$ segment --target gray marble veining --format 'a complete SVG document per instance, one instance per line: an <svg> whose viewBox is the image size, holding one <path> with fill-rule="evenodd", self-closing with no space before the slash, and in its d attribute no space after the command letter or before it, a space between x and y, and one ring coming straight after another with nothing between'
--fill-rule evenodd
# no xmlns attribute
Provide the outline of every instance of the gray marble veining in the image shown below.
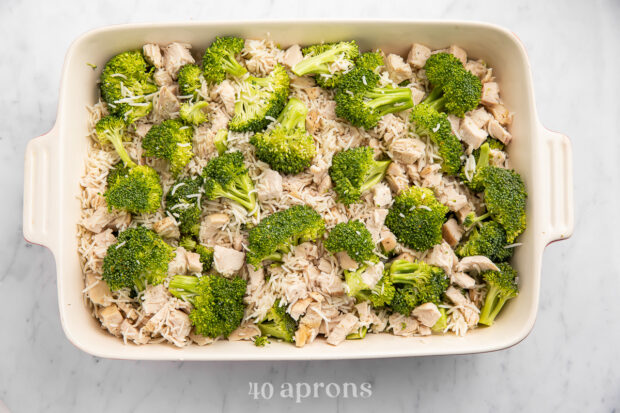
<svg viewBox="0 0 620 413"><path fill-rule="evenodd" d="M149 0L114 2L4 0L0 1L0 37L5 40L0 60L0 173L2 193L0 230L5 236L0 239L0 411L25 412L182 411L188 407L203 411L339 411L519 411L616 411L620 405L620 365L618 347L620 339L620 277L619 242L612 227L619 198L620 116L618 67L620 63L620 3L614 0L546 2L533 0L505 2L493 0L473 2L451 1L420 2L402 1L251 1ZM574 147L575 173L576 230L572 239L548 247L544 257L540 309L535 329L525 341L509 350L481 355L362 361L217 363L131 362L98 359L80 352L65 339L57 312L56 283L53 256L45 249L27 244L21 236L23 157L26 141L51 129L55 117L60 73L65 51L72 40L84 31L101 25L137 21L289 18L293 17L358 17L430 19L446 18L490 21L505 26L517 33L527 48L531 60L539 114L543 125L571 136ZM281 383L371 382L371 398L310 398L299 404L278 396ZM272 382L276 390L273 399L256 401L248 395L250 382Z"/></svg>

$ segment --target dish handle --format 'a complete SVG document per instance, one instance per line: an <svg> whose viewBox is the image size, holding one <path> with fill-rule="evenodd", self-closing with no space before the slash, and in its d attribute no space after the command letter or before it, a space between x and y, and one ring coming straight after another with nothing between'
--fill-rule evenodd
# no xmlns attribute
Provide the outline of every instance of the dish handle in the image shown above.
<svg viewBox="0 0 620 413"><path fill-rule="evenodd" d="M24 237L28 242L41 245L53 250L52 237L57 235L58 222L54 217L58 216L57 206L58 182L57 176L58 168L52 163L56 152L55 147L58 141L58 129L56 125L50 132L30 141L27 146L25 154L23 216L23 229Z"/></svg>
<svg viewBox="0 0 620 413"><path fill-rule="evenodd" d="M545 193L548 215L548 223L545 232L545 243L549 244L553 242L569 238L572 234L574 229L573 170L573 159L571 142L566 135L543 128L541 133L544 138L543 165L549 169Z"/></svg>

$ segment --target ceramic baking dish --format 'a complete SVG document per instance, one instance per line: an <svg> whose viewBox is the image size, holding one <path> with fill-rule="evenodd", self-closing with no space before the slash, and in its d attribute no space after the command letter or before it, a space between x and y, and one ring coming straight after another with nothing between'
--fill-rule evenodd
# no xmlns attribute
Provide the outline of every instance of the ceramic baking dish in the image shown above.
<svg viewBox="0 0 620 413"><path fill-rule="evenodd" d="M304 21L144 24L107 27L89 32L77 39L67 53L61 83L57 121L50 132L30 142L26 148L23 229L26 240L49 248L55 256L58 281L58 299L62 325L69 340L80 349L96 356L125 359L192 360L248 360L372 358L473 353L497 350L514 345L524 339L533 327L538 307L542 253L547 244L570 236L573 229L572 165L571 145L566 136L546 129L539 122L535 106L530 68L524 47L515 35L505 29L485 23L452 22L374 21ZM508 304L493 327L475 329L462 338L452 335L411 338L370 334L362 341L347 341L335 348L319 340L300 349L288 344L273 343L266 348L258 348L246 342L218 342L207 347L192 346L180 349L164 344L128 345L104 331L84 304L82 290L84 286L77 252L76 225L80 216L78 193L88 145L86 106L96 102L98 91L96 85L101 69L109 58L121 51L138 48L147 42L165 43L176 41L191 43L198 52L204 50L216 35L235 35L247 38L261 38L269 35L283 46L349 39L355 39L363 49L381 47L384 51L406 55L412 42L419 42L438 49L455 43L465 48L471 57L484 59L494 69L506 106L516 113L511 131L515 138L509 149L512 165L523 175L528 191L528 228L518 241L524 243L516 252L513 262L520 275L520 295ZM99 69L93 70L87 63L95 64Z"/></svg>

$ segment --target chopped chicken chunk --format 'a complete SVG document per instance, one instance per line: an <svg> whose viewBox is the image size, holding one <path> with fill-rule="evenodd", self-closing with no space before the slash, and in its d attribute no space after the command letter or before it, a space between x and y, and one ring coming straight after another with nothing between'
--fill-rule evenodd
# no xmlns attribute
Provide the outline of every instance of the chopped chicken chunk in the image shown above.
<svg viewBox="0 0 620 413"><path fill-rule="evenodd" d="M282 59L282 64L290 69L298 63L302 61L303 57L300 46L297 44L291 46L286 50Z"/></svg>
<svg viewBox="0 0 620 413"><path fill-rule="evenodd" d="M213 92L219 99L223 103L225 108L228 115L232 115L234 113L235 101L235 91L230 81L228 80L224 80L218 85L214 88Z"/></svg>
<svg viewBox="0 0 620 413"><path fill-rule="evenodd" d="M391 327L394 335L401 336L411 336L416 333L419 327L419 323L415 318L406 316L398 313L393 313L388 319L390 327Z"/></svg>
<svg viewBox="0 0 620 413"><path fill-rule="evenodd" d="M502 103L499 97L499 85L495 82L488 82L483 84L482 88L481 103L484 105L493 105Z"/></svg>
<svg viewBox="0 0 620 413"><path fill-rule="evenodd" d="M493 116L502 126L506 126L512 124L512 116L505 107L501 104L490 105L487 109Z"/></svg>
<svg viewBox="0 0 620 413"><path fill-rule="evenodd" d="M381 245L383 249L383 251L389 252L395 249L397 242L396 238L392 232L387 229L383 229L381 232Z"/></svg>
<svg viewBox="0 0 620 413"><path fill-rule="evenodd" d="M110 290L106 282L98 278L97 278L95 274L91 272L87 272L85 277L86 279L86 287L87 293L91 301L95 304L105 306L109 304L113 298Z"/></svg>
<svg viewBox="0 0 620 413"><path fill-rule="evenodd" d="M116 242L116 238L113 234L112 229L108 229L96 235L93 238L93 253L96 257L100 258L104 258L107 253L108 247Z"/></svg>
<svg viewBox="0 0 620 413"><path fill-rule="evenodd" d="M169 86L162 86L159 90L159 94L155 106L155 110L161 117L168 118L179 111L180 103L176 95L176 88Z"/></svg>
<svg viewBox="0 0 620 413"><path fill-rule="evenodd" d="M323 320L320 314L321 312L321 303L312 303L308 308L305 315L300 320L299 327L295 334L295 345L298 347L302 347L307 343L313 341L318 334Z"/></svg>
<svg viewBox="0 0 620 413"><path fill-rule="evenodd" d="M133 326L129 320L124 319L120 326L120 333L124 338L126 340L131 340L138 344L146 344L150 338L146 335L141 333L137 328Z"/></svg>
<svg viewBox="0 0 620 413"><path fill-rule="evenodd" d="M171 75L164 69L156 69L153 75L153 78L156 84L161 87L164 86L170 86L173 84L173 80Z"/></svg>
<svg viewBox="0 0 620 413"><path fill-rule="evenodd" d="M177 78L178 72L181 67L187 64L191 64L196 63L189 50L189 45L174 42L166 46L163 50L163 63L166 70L175 79Z"/></svg>
<svg viewBox="0 0 620 413"><path fill-rule="evenodd" d="M438 308L434 303L429 302L421 305L417 307L413 310L412 315L417 318L420 323L425 326L430 327L434 326L441 316L441 313Z"/></svg>
<svg viewBox="0 0 620 413"><path fill-rule="evenodd" d="M485 107L481 107L467 113L466 115L473 120L477 127L484 129L492 118L492 115L486 111Z"/></svg>
<svg viewBox="0 0 620 413"><path fill-rule="evenodd" d="M408 87L411 89L412 95L412 100L414 104L414 105L418 105L421 101L422 102L426 95L426 92L414 86L416 84L412 84Z"/></svg>
<svg viewBox="0 0 620 413"><path fill-rule="evenodd" d="M186 274L187 266L187 260L186 256L187 252L184 247L178 247L175 251L175 257L169 262L168 267L168 274L173 275L181 275Z"/></svg>
<svg viewBox="0 0 620 413"><path fill-rule="evenodd" d="M465 272L468 273L473 271L479 273L486 271L499 271L499 269L489 258L485 256L480 255L478 256L471 256L461 259L457 266L457 271Z"/></svg>
<svg viewBox="0 0 620 413"><path fill-rule="evenodd" d="M245 257L245 253L236 250L231 248L227 248L219 246L214 246L214 266L217 271L222 274L230 275L241 269L244 263Z"/></svg>
<svg viewBox="0 0 620 413"><path fill-rule="evenodd" d="M506 153L500 150L492 149L489 152L489 164L493 166L496 166L502 168L507 168L507 163L506 165L507 160Z"/></svg>
<svg viewBox="0 0 620 413"><path fill-rule="evenodd" d="M485 64L483 62L479 61L469 60L465 65L465 69L469 71L479 78L483 79L487 72L487 68Z"/></svg>
<svg viewBox="0 0 620 413"><path fill-rule="evenodd" d="M459 135L464 142L476 149L485 141L488 135L486 131L478 127L474 121L469 117L466 116L461 123Z"/></svg>
<svg viewBox="0 0 620 413"><path fill-rule="evenodd" d="M461 292L461 291L453 286L451 286L446 290L445 294L454 304L459 305L463 305L467 303L467 299Z"/></svg>
<svg viewBox="0 0 620 413"><path fill-rule="evenodd" d="M512 136L496 119L491 119L488 123L487 128L489 135L507 145L511 142Z"/></svg>
<svg viewBox="0 0 620 413"><path fill-rule="evenodd" d="M388 71L390 77L397 85L404 81L411 78L413 75L411 67L406 63L401 56L394 54L389 54L385 60L386 67Z"/></svg>
<svg viewBox="0 0 620 413"><path fill-rule="evenodd" d="M452 45L448 48L447 52L453 55L460 60L464 66L467 62L467 54L465 50L460 47L456 45Z"/></svg>
<svg viewBox="0 0 620 413"><path fill-rule="evenodd" d="M277 172L273 170L269 169L263 173L262 177L259 181L257 186L258 192L258 196L259 200L264 201L262 200L278 199L282 194L283 188L282 184L283 180L281 175Z"/></svg>
<svg viewBox="0 0 620 413"><path fill-rule="evenodd" d="M107 205L100 205L91 216L82 221L82 225L88 230L95 233L99 233L106 227L111 227L115 229L124 229L131 219L131 215L125 212L116 212L118 211L109 212Z"/></svg>
<svg viewBox="0 0 620 413"><path fill-rule="evenodd" d="M390 205L392 201L391 193L389 187L382 183L379 183L372 187L373 199L374 203L376 207L385 207Z"/></svg>
<svg viewBox="0 0 620 413"><path fill-rule="evenodd" d="M427 47L418 43L414 43L411 49L408 54L407 61L413 68L419 69L423 68L425 64L427 59L431 56L431 50Z"/></svg>
<svg viewBox="0 0 620 413"><path fill-rule="evenodd" d="M163 59L160 47L156 44L145 44L143 47L143 54L146 61L157 69L161 69L163 66Z"/></svg>
<svg viewBox="0 0 620 413"><path fill-rule="evenodd" d="M390 149L393 155L393 159L396 161L406 165L413 163L425 155L425 145L421 140L410 138L405 138L403 139L397 139L393 140L390 146Z"/></svg>
<svg viewBox="0 0 620 413"><path fill-rule="evenodd" d="M190 332L189 336L192 341L198 345L201 346L207 345L213 343L215 340L212 338L196 334L194 332Z"/></svg>
<svg viewBox="0 0 620 413"><path fill-rule="evenodd" d="M155 314L167 303L171 296L167 289L162 283L158 285L154 286L149 285L145 290L143 296L142 308L147 315Z"/></svg>
<svg viewBox="0 0 620 413"><path fill-rule="evenodd" d="M459 210L468 204L467 197L463 194L459 193L458 190L451 186L434 185L438 200L445 205L448 206L451 211L457 211Z"/></svg>
<svg viewBox="0 0 620 413"><path fill-rule="evenodd" d="M186 338L189 334L191 330L192 326L191 322L188 316L185 312L172 308L171 308L165 323L170 327L170 334L175 341L175 344L185 342Z"/></svg>
<svg viewBox="0 0 620 413"><path fill-rule="evenodd" d="M415 258L411 253L407 252L403 252L396 257L397 260L405 260L410 262L414 262L415 260Z"/></svg>
<svg viewBox="0 0 620 413"><path fill-rule="evenodd" d="M386 175L386 179L391 189L397 194L408 187L409 183L407 178L401 165L396 162L392 162L388 167Z"/></svg>
<svg viewBox="0 0 620 413"><path fill-rule="evenodd" d="M230 218L227 214L223 213L215 213L207 216L201 221L199 237L201 242L207 244L211 237L217 233L220 230L229 222Z"/></svg>
<svg viewBox="0 0 620 413"><path fill-rule="evenodd" d="M462 288L466 289L470 289L474 287L475 285L475 281L473 278L466 274L462 272L455 272L452 274L451 281L452 283L457 285Z"/></svg>
<svg viewBox="0 0 620 413"><path fill-rule="evenodd" d="M123 320L123 316L116 305L113 304L104 308L99 312L99 316L102 324L111 334L116 335L120 334L120 327Z"/></svg>
<svg viewBox="0 0 620 413"><path fill-rule="evenodd" d="M246 322L240 326L236 329L229 335L228 340L231 341L249 340L256 336L261 335L261 331L254 323L250 322Z"/></svg>
<svg viewBox="0 0 620 413"><path fill-rule="evenodd" d="M348 313L340 321L331 331L327 339L327 343L335 346L343 342L348 334L352 332L356 325L359 320L354 314Z"/></svg>
<svg viewBox="0 0 620 413"><path fill-rule="evenodd" d="M457 221L452 217L443 224L442 228L442 232L443 238L451 247L455 247L458 243L462 237L463 233L463 229L459 225Z"/></svg>
<svg viewBox="0 0 620 413"><path fill-rule="evenodd" d="M373 288L382 277L384 269L384 263L381 261L373 265L370 265L361 275L362 280L368 287Z"/></svg>
<svg viewBox="0 0 620 413"><path fill-rule="evenodd" d="M173 238L177 239L180 237L180 233L179 228L175 220L171 217L167 217L163 219L154 223L152 227L155 232L164 238Z"/></svg>
<svg viewBox="0 0 620 413"><path fill-rule="evenodd" d="M191 252L187 252L186 256L187 260L187 267L188 273L202 273L203 269L203 265L201 261L200 260L200 255L197 253Z"/></svg>
<svg viewBox="0 0 620 413"><path fill-rule="evenodd" d="M442 243L437 245L433 247L432 251L427 255L426 260L428 264L436 266L442 268L446 273L448 275L452 274L454 266L458 263L458 259L455 254L454 251L447 242L443 241Z"/></svg>
<svg viewBox="0 0 620 413"><path fill-rule="evenodd" d="M292 305L290 310L289 313L293 319L297 320L299 319L301 315L305 314L306 311L308 307L313 300L311 297L307 297L297 301L296 303Z"/></svg>
<svg viewBox="0 0 620 413"><path fill-rule="evenodd" d="M345 270L356 270L358 267L358 263L349 256L345 251L342 251L335 254L335 255L338 260L340 266Z"/></svg>

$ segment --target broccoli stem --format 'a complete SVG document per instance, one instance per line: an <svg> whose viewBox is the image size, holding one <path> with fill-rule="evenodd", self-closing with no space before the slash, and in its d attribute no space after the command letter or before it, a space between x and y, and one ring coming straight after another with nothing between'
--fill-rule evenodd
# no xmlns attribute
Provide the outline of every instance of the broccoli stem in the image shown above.
<svg viewBox="0 0 620 413"><path fill-rule="evenodd" d="M422 103L426 103L432 108L439 112L443 111L445 104L445 98L442 96L443 92L440 87L435 87L428 96L424 99Z"/></svg>
<svg viewBox="0 0 620 413"><path fill-rule="evenodd" d="M127 167L132 168L136 167L137 165L130 157L127 152L123 144L122 134L116 133L110 131L107 135L108 140L112 143L117 153L121 159Z"/></svg>
<svg viewBox="0 0 620 413"><path fill-rule="evenodd" d="M336 60L336 58L342 51L342 47L335 47L320 54L303 60L295 65L292 70L295 75L302 76L310 73L319 74L330 74L328 64Z"/></svg>
<svg viewBox="0 0 620 413"><path fill-rule="evenodd" d="M369 171L367 179L364 183L360 188L360 194L371 188L382 180L391 161L375 161L372 167Z"/></svg>
<svg viewBox="0 0 620 413"><path fill-rule="evenodd" d="M224 56L226 57L222 62L223 69L227 72L233 76L238 77L244 75L247 71L235 58L234 54L229 52Z"/></svg>
<svg viewBox="0 0 620 413"><path fill-rule="evenodd" d="M228 131L225 129L220 129L216 134L216 135L213 140L214 145L219 155L221 155L227 151L227 143Z"/></svg>
<svg viewBox="0 0 620 413"><path fill-rule="evenodd" d="M372 99L365 103L371 108L378 111L383 116L389 113L406 110L407 109L413 107L413 103L410 89L406 88L374 88L365 95Z"/></svg>
<svg viewBox="0 0 620 413"><path fill-rule="evenodd" d="M197 292L196 288L197 288L199 281L198 277L193 276L181 275L175 275L172 279L169 284L169 290L175 297L183 299L193 304L193 299Z"/></svg>
<svg viewBox="0 0 620 413"><path fill-rule="evenodd" d="M491 285L487 293L483 307L480 314L479 323L489 326L492 325L495 318L500 311L502 307L506 301L506 299L499 296L500 290L498 287Z"/></svg>
<svg viewBox="0 0 620 413"><path fill-rule="evenodd" d="M297 98L291 98L276 121L286 130L291 131L299 128L305 130L305 121L308 110L304 104Z"/></svg>

